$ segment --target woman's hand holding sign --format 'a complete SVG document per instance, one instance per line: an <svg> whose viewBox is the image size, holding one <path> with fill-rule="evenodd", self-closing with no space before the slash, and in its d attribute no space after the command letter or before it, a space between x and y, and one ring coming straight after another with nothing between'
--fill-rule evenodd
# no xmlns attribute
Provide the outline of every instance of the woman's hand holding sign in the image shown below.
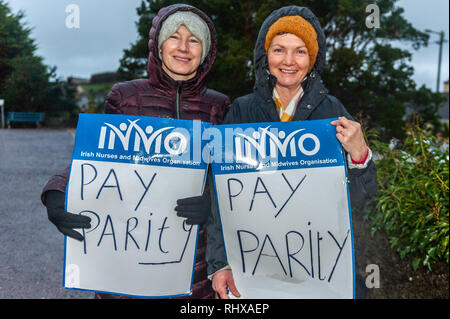
<svg viewBox="0 0 450 319"><path fill-rule="evenodd" d="M198 196L186 198L181 199L177 200L177 205L174 210L177 211L177 216L186 218L186 224L204 224L208 219L211 209L211 201L209 191L205 191L202 196Z"/></svg>
<svg viewBox="0 0 450 319"><path fill-rule="evenodd" d="M66 212L64 208L65 202L65 193L58 191L52 190L46 192L45 198L48 216L48 219L56 226L59 231L65 235L80 241L84 239L81 234L74 230L74 228L91 228L91 218Z"/></svg>
<svg viewBox="0 0 450 319"><path fill-rule="evenodd" d="M237 289L235 285L231 269L224 269L226 270L221 270L214 274L212 280L212 287L219 295L220 299L230 299L227 293L228 288L234 296L239 298L240 294Z"/></svg>
<svg viewBox="0 0 450 319"><path fill-rule="evenodd" d="M331 122L332 125L336 126L336 130L337 132L336 136L339 141L342 145L345 150L350 154L351 158L354 162L360 162L364 160L366 156L368 151L368 147L365 141L361 126L359 123L348 119L344 117L339 117L339 119Z"/></svg>

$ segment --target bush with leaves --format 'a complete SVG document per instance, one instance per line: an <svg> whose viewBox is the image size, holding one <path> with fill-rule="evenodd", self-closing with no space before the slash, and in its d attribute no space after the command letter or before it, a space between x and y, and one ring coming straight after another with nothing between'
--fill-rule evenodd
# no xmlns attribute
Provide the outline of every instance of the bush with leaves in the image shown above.
<svg viewBox="0 0 450 319"><path fill-rule="evenodd" d="M433 265L438 261L444 261L449 262L449 164L448 141L439 140L416 124L408 127L408 136L399 147L393 147L376 140L371 142L374 151L380 156L376 163L378 171L378 180L379 188L375 209L368 214L373 233L378 230L382 230L388 235L391 247L397 251L403 260L407 255L412 261L413 270L417 270L421 264L431 270Z"/></svg>

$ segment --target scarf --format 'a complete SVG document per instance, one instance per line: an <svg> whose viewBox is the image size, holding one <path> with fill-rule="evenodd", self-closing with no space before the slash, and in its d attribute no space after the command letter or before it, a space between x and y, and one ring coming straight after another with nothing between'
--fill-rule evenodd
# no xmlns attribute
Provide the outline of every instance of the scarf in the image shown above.
<svg viewBox="0 0 450 319"><path fill-rule="evenodd" d="M278 94L275 87L274 86L273 93L273 98L277 107L277 111L279 115L282 122L291 121L295 113L297 105L304 93L303 89L301 86L300 89L296 94L290 101L287 106L284 106Z"/></svg>

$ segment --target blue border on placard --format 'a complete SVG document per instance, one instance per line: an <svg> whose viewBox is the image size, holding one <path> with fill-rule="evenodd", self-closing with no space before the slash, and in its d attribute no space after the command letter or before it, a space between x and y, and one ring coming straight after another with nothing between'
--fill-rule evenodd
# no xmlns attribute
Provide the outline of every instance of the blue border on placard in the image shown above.
<svg viewBox="0 0 450 319"><path fill-rule="evenodd" d="M346 181L347 195L348 207L349 221L351 240L352 264L352 295L353 293L352 299L356 299L356 290L355 267L355 253L354 249L353 226L351 208L350 194L348 178L347 162L345 157L345 153L340 143L339 144L342 150L338 155L342 157L345 174ZM219 205L217 193L216 180L215 176L214 171L219 169L220 165L216 165L212 164L212 172L213 178L214 190L216 194L216 202L219 221L221 229L221 234L227 260L228 264L228 257L224 235L221 215ZM251 123L252 125L257 126L267 126L270 122L263 122L259 123ZM248 171L244 171L237 172L231 172L216 174L218 175L247 173ZM323 119L326 120L330 120L330 121L338 119L338 118ZM324 121L322 120L311 120L307 122L320 121ZM342 164L338 165L334 165L335 166L342 166ZM294 168L299 170L299 167ZM259 172L254 170L253 170L253 172ZM226 125L230 127L230 124ZM237 127L240 124L236 124ZM333 165L327 165L332 167ZM222 148L222 152L224 151ZM286 168L282 169L285 170Z"/></svg>
<svg viewBox="0 0 450 319"><path fill-rule="evenodd" d="M155 299L174 298L188 296L192 295L193 291L194 278L198 244L199 233L200 229L200 225L198 225L197 230L193 262L191 277L190 290L189 292L180 294L173 295L151 296L145 296L129 294L114 292L97 290L81 288L71 287L66 287L65 284L66 262L67 244L67 237L68 236L64 235L64 249L63 272L63 277L62 284L63 288L70 290L74 290L90 292L97 293L105 293L113 295L117 295L131 297L146 299ZM200 169L204 170L205 174L203 180L203 191L206 184L208 168L208 164L206 164L206 168L202 167L198 168L189 168L192 169ZM72 171L72 166L74 159L72 158L68 177L68 181L70 180L70 176ZM77 134L75 135L73 155L75 151L75 146L77 142ZM67 212L67 196L65 196L65 202L64 207ZM66 190L66 195L69 190L69 183L67 183ZM152 164L144 164L142 163L138 165L148 165L152 166ZM83 114L79 115L83 117L87 115ZM176 120L181 121L188 122L187 120ZM97 161L91 159L88 161ZM92 115L99 115L97 114L89 114ZM161 165L153 165L156 166L163 166ZM204 126L202 123L202 129ZM75 159L78 160L83 160L81 159Z"/></svg>
<svg viewBox="0 0 450 319"><path fill-rule="evenodd" d="M344 159L345 163L344 168L345 166L345 175L346 179L347 197L348 205L349 217L350 229L351 233L351 237L352 257L352 263L353 283L353 299L356 299L356 280L355 275L356 277L355 268L355 256L354 245L353 228L353 224L352 219L350 194L349 183L348 177L347 162L344 154Z"/></svg>

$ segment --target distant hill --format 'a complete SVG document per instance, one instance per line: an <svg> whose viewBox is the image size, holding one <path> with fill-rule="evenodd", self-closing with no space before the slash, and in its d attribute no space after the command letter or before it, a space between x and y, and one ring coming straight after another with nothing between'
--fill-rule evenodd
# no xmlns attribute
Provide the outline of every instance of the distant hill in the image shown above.
<svg viewBox="0 0 450 319"><path fill-rule="evenodd" d="M91 76L90 81L91 84L102 83L113 82L117 82L118 78L117 73L115 72L103 72L105 73L100 73L94 74Z"/></svg>

